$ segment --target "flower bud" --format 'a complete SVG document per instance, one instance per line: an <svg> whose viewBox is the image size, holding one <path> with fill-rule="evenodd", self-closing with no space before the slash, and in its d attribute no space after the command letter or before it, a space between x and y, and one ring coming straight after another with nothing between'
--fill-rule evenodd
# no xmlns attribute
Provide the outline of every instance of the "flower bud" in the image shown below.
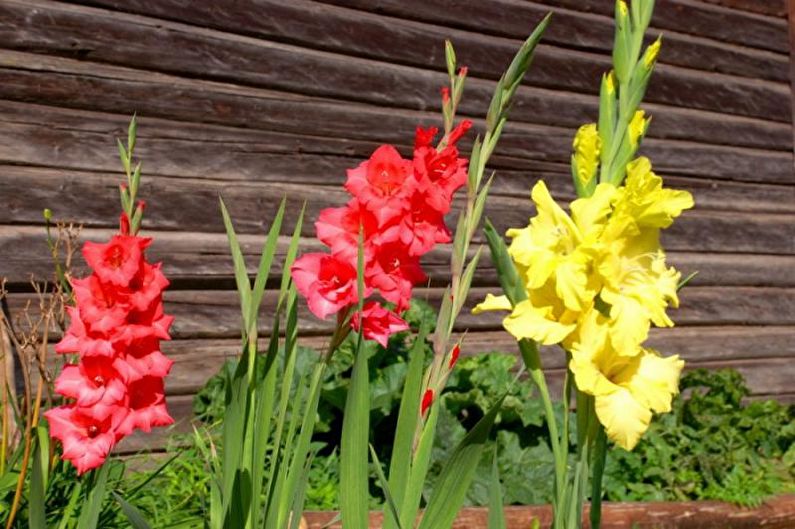
<svg viewBox="0 0 795 529"><path fill-rule="evenodd" d="M635 148L638 146L639 142L645 134L650 119L645 119L645 113L642 109L635 112L628 126L628 133L631 147Z"/></svg>
<svg viewBox="0 0 795 529"><path fill-rule="evenodd" d="M600 156L601 142L597 129L596 124L592 123L581 126L578 130L573 140L574 158L574 163L576 166L576 177L580 184L584 189L595 178Z"/></svg>
<svg viewBox="0 0 795 529"><path fill-rule="evenodd" d="M434 397L434 393L432 389L427 389L424 394L422 399L421 408L421 415L425 415L428 409L431 405L433 401Z"/></svg>
<svg viewBox="0 0 795 529"><path fill-rule="evenodd" d="M451 352L450 359L448 366L450 370L452 370L456 363L460 355L460 347L457 343L453 348Z"/></svg>
<svg viewBox="0 0 795 529"><path fill-rule="evenodd" d="M51 221L52 219L53 214L51 210L49 208L45 208L43 211L43 216L46 221Z"/></svg>

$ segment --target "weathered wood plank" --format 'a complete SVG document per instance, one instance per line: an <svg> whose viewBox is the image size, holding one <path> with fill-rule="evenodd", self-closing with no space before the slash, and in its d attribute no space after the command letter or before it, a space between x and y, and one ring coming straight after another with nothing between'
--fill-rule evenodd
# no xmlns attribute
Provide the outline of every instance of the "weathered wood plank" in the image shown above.
<svg viewBox="0 0 795 529"><path fill-rule="evenodd" d="M37 51L205 78L286 90L411 108L435 106L428 98L441 83L440 75L424 69L434 42L440 55L442 39L448 36L449 29L429 36L430 28L411 32L403 38L382 38L395 50L421 50L423 68L393 64L399 59L390 56L391 64L318 51L164 21L79 6L28 0L21 2L9 0L0 5L0 19L7 23L0 27L0 46L21 51ZM648 101L764 118L776 121L790 121L789 87L780 83L738 78L662 65L648 96ZM544 46L532 74L533 83L543 86L595 93L600 75L610 67L609 59L600 55ZM472 34L470 40L459 43L472 55L471 64L496 64L499 71L513 54L516 43ZM467 113L471 107L482 111L488 100L470 96L462 108ZM126 42L124 47L114 45L120 41Z"/></svg>
<svg viewBox="0 0 795 529"><path fill-rule="evenodd" d="M772 498L759 507L751 509L738 507L724 502L711 501L683 502L603 502L601 528L606 529L630 529L643 528L676 529L755 529L762 527L773 529L790 529L795 521L795 495L785 495ZM549 527L552 522L552 506L540 506L506 506L504 510L506 529L527 529L537 520L539 527ZM469 529L484 528L488 526L489 514L487 507L466 507L459 512L451 529ZM342 527L335 512L305 512L308 529L338 529ZM381 528L383 521L383 511L372 511L368 522L371 528ZM589 505L585 505L583 528L591 528L588 519Z"/></svg>
<svg viewBox="0 0 795 529"><path fill-rule="evenodd" d="M221 233L161 231L145 233L154 236L154 242L148 252L149 259L155 262L163 262L165 271L175 288L233 287L233 276L226 237ZM718 253L668 252L669 261L686 275L697 270L698 274L690 283L695 286L764 286L795 287L795 255L757 255ZM0 226L0 255L4 256L0 270L0 275L8 279L13 289L26 288L32 274L42 280L52 276L52 262L47 248L44 229L37 226ZM423 258L423 266L433 285L443 286L449 279L449 246L441 246ZM263 239L261 235L240 234L240 239L244 253L249 261L249 271L253 274ZM490 260L484 255L474 281L475 285L497 285L496 272ZM85 228L82 233L82 240L106 240L114 231L110 229ZM322 246L315 238L303 238L300 244L303 252L324 251ZM87 270L81 257L77 255L73 273L79 276L86 274ZM278 261L274 265L274 275L281 272L280 263L287 245L284 239L277 253Z"/></svg>
<svg viewBox="0 0 795 529"><path fill-rule="evenodd" d="M787 17L787 0L767 0L763 1L755 0L702 0L707 2L735 9L739 9L761 14L785 18Z"/></svg>
<svg viewBox="0 0 795 529"><path fill-rule="evenodd" d="M272 130L369 139L399 129L396 119L414 121L437 121L437 113L420 114L404 111L395 116L396 111L354 103L343 105L338 101L305 97L287 93L194 79L188 80L171 75L147 72L121 67L37 54L0 50L0 98L89 110L118 113L137 113L144 116ZM649 137L761 148L768 150L792 150L791 127L786 124L728 115L652 104L645 108L654 116L654 126L650 128ZM512 121L546 124L573 128L597 116L596 98L587 96L571 96L562 104L566 95L530 87L522 90L522 104L512 111ZM480 90L483 84L474 79L474 90Z"/></svg>
<svg viewBox="0 0 795 529"><path fill-rule="evenodd" d="M143 158L150 173L173 176L263 180L270 174L290 175L290 182L301 175L314 174L315 183L334 175L322 166L309 166L319 156L328 156L321 161L326 164L335 156L366 158L378 144L371 139L342 139L313 135L263 131L149 118L140 120L138 154ZM0 122L3 140L0 144L0 162L27 165L54 166L71 169L116 172L118 167L114 136L120 137L126 128L127 116L0 101ZM662 174L765 183L792 183L793 152L777 152L664 140L650 139L644 143L643 152L653 158L656 170ZM571 135L561 128L515 123L507 125L492 167L528 170L560 168L569 161ZM415 124L426 122L422 118L401 120L398 112L389 117L370 116L382 142L392 142L409 154ZM306 155L305 164L296 161L295 154ZM399 127L388 126L396 120Z"/></svg>
<svg viewBox="0 0 795 529"><path fill-rule="evenodd" d="M680 292L681 308L670 311L671 318L680 326L741 325L795 325L795 289L789 288L755 287L689 287ZM169 290L164 297L166 312L175 316L176 320L172 328L172 336L176 339L199 338L219 338L240 336L239 305L236 292L229 290ZM472 289L468 301L457 322L457 329L477 331L500 329L503 313L486 313L475 316L469 312L470 308L485 297L486 292L497 292L497 287L477 287ZM298 315L299 327L304 333L319 335L330 333L333 329L334 322L317 319L301 304ZM266 291L261 322L261 334L267 335L277 291ZM443 288L417 288L414 293L416 298L426 300L437 307ZM8 296L9 305L14 313L19 312L26 302L31 299L31 294L13 293ZM53 339L57 339L58 332L52 334Z"/></svg>
<svg viewBox="0 0 795 529"><path fill-rule="evenodd" d="M788 53L786 21L779 18L764 16L720 6L706 4L697 0L665 0L656 4L652 24L653 28L684 33L736 44L783 53ZM604 2L600 0L535 0L540 3L553 6L561 6L582 11L588 11L612 17L614 6L613 2ZM760 4L769 2L764 0Z"/></svg>
<svg viewBox="0 0 795 529"><path fill-rule="evenodd" d="M307 218L313 222L322 208L345 203L349 197L341 186L309 186L301 184L273 183L260 185L149 177L140 190L150 206L146 224L151 228L190 231L208 230L223 232L223 226L217 213L218 195L225 197L242 233L262 233L266 229L279 202L286 196L295 203L307 201ZM696 210L686 212L665 234L665 247L673 251L744 252L779 254L795 254L795 216L790 214L767 214ZM25 177L3 177L0 181L0 193L11 198L5 214L0 213L0 222L35 222L44 207L51 207L59 217L81 222L90 227L109 227L116 224L118 178L82 178L63 181L57 173L47 180L35 180ZM534 210L530 201L525 198L492 195L486 206L485 213L499 229L526 225ZM50 204L52 186L57 186L64 198L60 203ZM304 235L310 237L315 233L312 222L304 224ZM100 205L91 215L86 212L86 203ZM293 220L298 210L291 210L287 218Z"/></svg>
<svg viewBox="0 0 795 529"><path fill-rule="evenodd" d="M534 25L548 12L554 13L554 20L545 33L543 41L561 47L608 53L612 50L614 29L612 16L597 15L577 10L541 5L533 2L512 0L493 0L489 2L474 2L462 4L453 0L447 0L429 3L418 0L320 0L326 3L407 19L448 26L503 37L523 39ZM660 63L681 66L694 69L786 82L787 78L787 59L785 55L705 39L670 30L665 32L664 52L660 57ZM182 5L173 6L166 2L156 6L157 15L176 20L191 20L196 23L230 31L240 31L247 27L253 36L272 34L271 22L250 19L236 21L238 29L232 27L232 19L236 13L217 13L219 17L212 17L209 12L187 12ZM119 0L96 0L99 3L125 9ZM143 14L147 0L136 0L136 12ZM652 28L650 35L660 33Z"/></svg>

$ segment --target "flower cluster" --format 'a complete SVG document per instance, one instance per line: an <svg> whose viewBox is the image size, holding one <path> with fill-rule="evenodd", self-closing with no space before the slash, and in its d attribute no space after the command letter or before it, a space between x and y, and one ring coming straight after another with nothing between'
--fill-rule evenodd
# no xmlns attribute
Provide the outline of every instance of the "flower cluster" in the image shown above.
<svg viewBox="0 0 795 529"><path fill-rule="evenodd" d="M123 213L120 233L111 237L108 243L85 242L82 255L94 273L85 278L71 280L76 306L69 307L70 325L63 338L56 346L57 353L78 354L77 363L66 365L55 382L55 390L71 402L45 412L50 425L50 435L62 443L64 459L71 460L80 474L101 465L116 443L137 428L149 432L153 427L169 425L174 421L167 412L164 393L164 378L173 363L160 350L160 339L169 339L168 331L173 318L163 313L162 293L169 283L159 267L146 261L144 252L152 240L130 234L128 217Z"/></svg>
<svg viewBox="0 0 795 529"><path fill-rule="evenodd" d="M322 210L316 223L317 238L329 248L330 253L310 253L299 258L292 267L292 276L299 292L306 297L310 310L321 319L336 313L345 314L359 301L359 295L367 299L376 289L385 301L394 304L395 310L389 310L376 301L366 303L361 315L356 314L350 319L353 329L363 328L364 336L386 345L389 335L407 329L407 325L398 315L409 306L413 286L425 281L426 277L420 265L420 258L437 244L451 242L451 235L444 221L445 215L450 211L453 194L467 181L467 160L459 156L457 142L471 126L471 121L463 121L443 138L438 146L431 145L438 129L417 129L413 159L404 159L392 145L383 145L377 148L368 160L348 171L345 189L353 196L345 206ZM364 292L357 292L357 261L360 231L363 239L364 267Z"/></svg>
<svg viewBox="0 0 795 529"><path fill-rule="evenodd" d="M543 344L560 344L571 353L570 367L579 390L594 396L596 412L610 439L631 450L648 427L652 413L669 411L672 395L676 393L683 362L676 356L663 358L656 351L642 347L651 326L670 327L673 323L666 313L667 306L678 306L679 272L669 267L659 241L660 230L669 226L682 211L694 205L689 192L663 188L661 178L652 172L649 160L641 157L628 164L625 184L619 187L606 183L597 184L592 195L572 201L569 216L551 197L543 181L539 181L531 191L538 213L526 228L508 230L508 236L512 238L509 253L525 285L527 299L513 306L505 296L489 296L475 310L508 310L512 313L504 319L503 326L518 339L531 339ZM590 130L584 129L585 137L575 144L575 157L598 156L598 146ZM595 172L595 163L579 162L579 168L585 173Z"/></svg>

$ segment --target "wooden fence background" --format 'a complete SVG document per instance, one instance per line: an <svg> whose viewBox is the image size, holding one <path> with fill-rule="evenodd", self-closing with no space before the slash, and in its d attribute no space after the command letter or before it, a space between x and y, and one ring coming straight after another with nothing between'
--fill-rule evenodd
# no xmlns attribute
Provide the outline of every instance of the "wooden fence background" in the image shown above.
<svg viewBox="0 0 795 529"><path fill-rule="evenodd" d="M0 0L0 275L9 278L11 309L19 308L29 296L29 274L47 275L50 269L40 213L49 206L58 218L83 222L85 239L105 238L117 223L120 170L115 143L134 111L140 116L138 150L145 171L141 195L148 202L145 231L156 238L150 256L161 260L173 284L166 297L168 311L177 317L166 351L176 362L168 384L171 411L180 418L190 415L191 396L238 347L238 306L216 197L224 195L249 253L255 254L281 196L290 196L290 217L306 199L310 222L323 207L344 202L345 169L361 162L379 143L392 142L408 153L416 124L438 123L439 88L445 83L443 41L450 38L470 72L461 112L475 119L483 118L493 85L517 46L548 10L555 13L493 163L498 174L486 213L501 227L524 225L531 213L528 188L539 178L546 179L557 198L572 198L568 161L573 130L596 117L598 79L608 67L613 35L611 0L435 0L290 0L84 0L80 1ZM682 308L672 314L680 326L654 335L653 342L667 353L681 353L692 366L734 366L746 376L755 395L795 399L795 189L788 25L786 0L659 0L649 37L664 33L663 51L644 107L654 118L643 149L670 185L691 189L698 202L664 238L672 261L685 272L701 271L682 295ZM463 315L458 327L470 329L466 352L516 348L495 317ZM448 252L442 248L426 261L433 285L422 294L436 301L446 278ZM332 324L302 313L302 327L308 344L320 344ZM473 300L494 289L495 275L486 258L474 284ZM559 376L564 366L560 354L545 358ZM305 223L305 250L314 247L312 222ZM124 449L143 446L134 438Z"/></svg>

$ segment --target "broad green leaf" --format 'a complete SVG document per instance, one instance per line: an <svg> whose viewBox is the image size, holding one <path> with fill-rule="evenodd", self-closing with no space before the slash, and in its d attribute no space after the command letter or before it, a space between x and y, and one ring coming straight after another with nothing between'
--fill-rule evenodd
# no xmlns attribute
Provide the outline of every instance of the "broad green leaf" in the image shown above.
<svg viewBox="0 0 795 529"><path fill-rule="evenodd" d="M451 527L459 510L463 504L465 496L480 462L483 449L488 439L489 433L505 396L502 396L464 438L445 465L439 476L418 529L446 529Z"/></svg>
<svg viewBox="0 0 795 529"><path fill-rule="evenodd" d="M273 259L277 246L286 205L286 199L282 199L278 210L270 228L263 247L252 292L251 302L248 319L249 323L247 334L252 335L256 335L256 321L259 308L270 271Z"/></svg>
<svg viewBox="0 0 795 529"><path fill-rule="evenodd" d="M398 415L396 431L389 471L389 483L396 505L402 505L405 497L405 492L408 482L412 456L412 447L419 417L424 360L425 340L427 333L427 325L423 321L409 355L409 361ZM399 519L394 519L385 511L385 524L384 529L397 529L399 525Z"/></svg>
<svg viewBox="0 0 795 529"><path fill-rule="evenodd" d="M92 483L85 502L81 508L81 513L77 525L77 529L96 529L104 500L106 495L106 487L109 465L104 463L97 471L94 471L92 478Z"/></svg>
<svg viewBox="0 0 795 529"><path fill-rule="evenodd" d="M369 437L369 386L368 359L362 347L363 337L360 330L352 374L343 417L340 457L340 503L342 518L346 529L369 529L368 513L368 470L367 466Z"/></svg>
<svg viewBox="0 0 795 529"><path fill-rule="evenodd" d="M241 307L241 311L243 318L243 329L246 333L250 327L249 317L251 304L251 283L246 269L245 262L242 251L235 232L233 224L223 199L219 199L223 220L227 234L233 261L235 276Z"/></svg>
<svg viewBox="0 0 795 529"><path fill-rule="evenodd" d="M37 435L36 444L32 461L32 467L30 479L30 486L28 506L29 529L46 529L46 512L45 508L46 488L46 478L48 463L49 451L47 447L42 446Z"/></svg>
<svg viewBox="0 0 795 529"><path fill-rule="evenodd" d="M371 443L369 446L372 459L380 485L384 493L387 505L391 513L394 520L398 520L398 529L403 529L399 524L399 515L395 501L392 496L388 482L385 476L376 452Z"/></svg>
<svg viewBox="0 0 795 529"><path fill-rule="evenodd" d="M143 516L138 509L126 501L120 495L113 491L113 496L121 508L122 511L129 522L133 529L151 529L150 525L148 524Z"/></svg>
<svg viewBox="0 0 795 529"><path fill-rule="evenodd" d="M502 487L500 482L499 471L497 463L496 445L492 465L491 479L489 487L489 502L488 529L506 529L506 524L502 493Z"/></svg>
<svg viewBox="0 0 795 529"><path fill-rule="evenodd" d="M403 527L413 527L419 511L423 489L429 469L433 446L439 414L439 403L438 398L431 406L419 437L412 464L408 484L400 513L400 522Z"/></svg>

